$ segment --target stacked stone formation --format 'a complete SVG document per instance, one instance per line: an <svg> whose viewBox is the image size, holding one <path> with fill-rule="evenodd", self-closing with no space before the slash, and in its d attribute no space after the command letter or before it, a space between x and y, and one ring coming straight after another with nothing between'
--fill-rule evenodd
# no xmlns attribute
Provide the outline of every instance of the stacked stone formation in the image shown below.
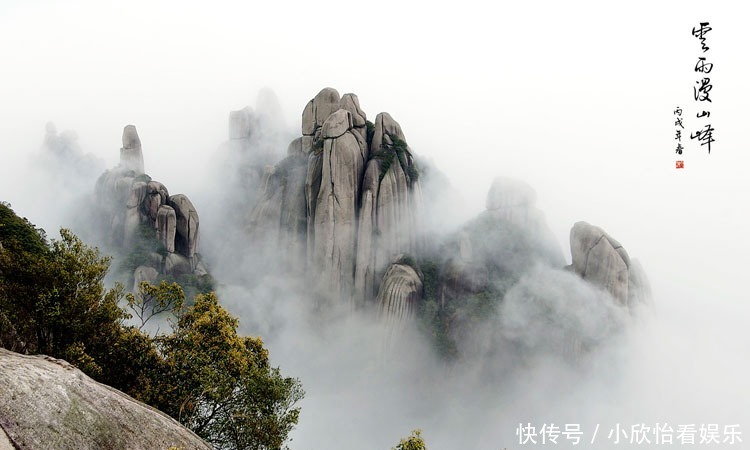
<svg viewBox="0 0 750 450"><path fill-rule="evenodd" d="M120 165L103 173L97 182L96 195L103 217L107 218L108 238L109 244L127 251L139 237L137 228L146 224L153 232L164 249L165 254L153 253L149 264L137 267L133 275L134 280L133 289L135 290L141 281L154 281L159 274L181 275L191 273L204 276L207 272L201 261L197 252L199 237L199 219L197 211L188 197L182 194L170 195L167 187L145 175L141 142L135 126L127 125L123 132L123 146L120 150Z"/></svg>

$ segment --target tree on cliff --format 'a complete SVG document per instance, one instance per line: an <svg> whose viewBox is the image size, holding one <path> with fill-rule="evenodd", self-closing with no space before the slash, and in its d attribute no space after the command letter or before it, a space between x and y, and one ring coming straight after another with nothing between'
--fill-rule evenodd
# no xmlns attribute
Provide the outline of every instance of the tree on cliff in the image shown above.
<svg viewBox="0 0 750 450"><path fill-rule="evenodd" d="M292 407L304 395L299 380L281 377L279 369L270 367L267 350L259 337L244 337L237 335L238 320L230 315L219 305L217 297L212 293L196 296L194 304L179 317L172 334L160 339L157 344L164 357L164 395L157 405L211 443L220 448L257 449L280 449L286 437L298 420L299 408Z"/></svg>
<svg viewBox="0 0 750 450"><path fill-rule="evenodd" d="M193 306L184 309L184 293L178 285L163 282L156 287L143 282L137 295L125 294L121 286L108 290L102 284L111 260L88 246L68 230L61 229L61 239L48 243L44 231L16 215L7 203L0 203L0 347L27 354L42 353L67 360L98 381L112 386L171 415L217 448L230 449L281 449L299 416L299 408L294 406L304 395L298 379L282 377L278 368L272 368L261 338L237 336L238 320L221 307L215 294L197 295ZM153 313L171 312L175 317L172 333L150 336L141 330ZM141 322L141 327L127 324L134 314Z"/></svg>

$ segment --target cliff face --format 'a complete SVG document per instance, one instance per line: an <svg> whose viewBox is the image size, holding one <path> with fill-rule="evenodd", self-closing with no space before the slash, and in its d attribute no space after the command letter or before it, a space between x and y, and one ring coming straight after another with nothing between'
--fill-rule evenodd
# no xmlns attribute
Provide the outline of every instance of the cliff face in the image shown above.
<svg viewBox="0 0 750 450"><path fill-rule="evenodd" d="M43 356L27 356L0 349L0 450L5 439L7 447L27 450L56 449L162 449L175 448L208 450L212 448L192 432L168 416L129 397L121 392L93 380L67 362Z"/></svg>
<svg viewBox="0 0 750 450"><path fill-rule="evenodd" d="M133 291L141 281L154 281L159 274L206 276L207 272L198 255L199 229L199 218L196 209L188 197L182 194L170 195L167 187L145 174L141 142L134 125L127 125L123 132L123 146L120 150L120 164L101 175L96 183L93 208L105 230L105 239L108 245L126 254L138 249L149 253L134 259L137 267L132 267Z"/></svg>
<svg viewBox="0 0 750 450"><path fill-rule="evenodd" d="M369 123L356 95L348 93L341 97L335 89L326 88L309 101L302 113L302 136L290 143L286 158L276 165L265 169L258 201L250 212L248 226L250 235L261 255L280 255L285 270L309 275L318 292L358 306L375 299L380 281L388 266L398 254L415 252L418 247L417 220L421 195L417 169L401 128L387 113L378 114L374 123Z"/></svg>

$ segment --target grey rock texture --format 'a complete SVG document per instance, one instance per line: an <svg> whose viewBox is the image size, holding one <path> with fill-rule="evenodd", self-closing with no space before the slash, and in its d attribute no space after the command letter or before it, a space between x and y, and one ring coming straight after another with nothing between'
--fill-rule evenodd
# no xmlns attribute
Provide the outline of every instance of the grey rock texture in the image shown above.
<svg viewBox="0 0 750 450"><path fill-rule="evenodd" d="M248 226L254 249L261 255L280 255L284 266L279 269L308 273L321 295L361 305L374 303L380 281L387 268L397 255L413 253L418 249L418 219L420 211L421 193L416 165L399 124L387 113L379 113L374 124L369 124L356 95L348 93L341 97L335 89L325 88L309 101L302 112L301 137L294 139L287 149L287 157L275 166L266 166L258 200L250 212Z"/></svg>
<svg viewBox="0 0 750 450"><path fill-rule="evenodd" d="M146 282L152 283L158 278L159 272L156 268L149 266L139 266L134 272L134 280L132 288L132 292L137 292L139 288L141 282L147 281Z"/></svg>
<svg viewBox="0 0 750 450"><path fill-rule="evenodd" d="M189 430L168 416L131 398L119 391L95 381L64 361L42 356L24 356L0 348L0 449L10 441L11 448L28 450L45 449L73 450L90 449L164 449L173 448L194 449L210 449L210 446ZM7 438L3 445L3 435Z"/></svg>
<svg viewBox="0 0 750 450"><path fill-rule="evenodd" d="M366 124L367 120L366 114L360 107L358 98L355 94L347 93L342 96L340 103L341 108L350 112L352 116L352 124L353 130L359 134L361 138L366 140L367 134Z"/></svg>
<svg viewBox="0 0 750 450"><path fill-rule="evenodd" d="M154 248L152 262L141 261L161 274L177 274L173 270L188 274L198 268L199 217L195 207L186 195L180 194L170 196L167 187L143 173L141 141L134 126L128 124L123 134L123 146L120 164L100 176L96 183L94 208L104 229L105 244L116 251L125 252L140 244L144 236L157 242L161 249ZM133 272L133 285L137 286L136 278L146 272ZM190 269L186 271L183 259L187 261ZM204 266L200 271L206 271Z"/></svg>
<svg viewBox="0 0 750 450"><path fill-rule="evenodd" d="M610 293L619 305L631 307L650 302L650 288L644 272L639 263L634 263L622 245L600 228L582 221L575 223L570 232L570 241L572 260L571 269L585 280L594 285Z"/></svg>
<svg viewBox="0 0 750 450"><path fill-rule="evenodd" d="M400 254L416 254L419 250L419 237L421 209L421 188L416 173L416 166L400 126L388 113L379 113L376 118L372 139L369 149L370 156L362 183L361 205L359 219L357 266L355 273L355 302L365 303L371 300L382 273L393 258Z"/></svg>
<svg viewBox="0 0 750 450"><path fill-rule="evenodd" d="M401 257L396 262L390 265L384 275L376 299L380 316L390 323L405 323L412 319L416 316L418 303L422 297L423 286L422 275L411 265Z"/></svg>
<svg viewBox="0 0 750 450"><path fill-rule="evenodd" d="M251 241L256 244L257 256L266 261L275 261L280 259L296 272L300 272L305 268L307 222L305 192L305 184L307 173L307 157L296 150L290 145L290 154L276 166L267 166L265 172L258 201L250 213L248 222Z"/></svg>
<svg viewBox="0 0 750 450"><path fill-rule="evenodd" d="M274 275L305 274L313 298L376 310L393 331L410 321L421 301L430 301L429 307L444 314L446 327L444 337L465 342L488 311L502 303L505 295L530 273L545 274L561 270L565 264L563 253L536 202L536 192L526 183L503 176L494 180L486 198L486 210L439 244L429 241L421 221L425 215L445 215L444 211L423 210L421 175L429 174L428 170L421 172L399 123L387 113L380 113L370 123L355 94L339 95L335 89L325 88L307 103L302 112L300 134L286 148L286 157L276 164L263 165L258 196L246 221L252 245L251 255L264 263L263 269ZM596 285L608 290L624 306L648 302L647 280L641 270L613 240L572 233L571 245L575 246L573 265L592 291ZM247 128L239 117L231 134L239 136ZM569 272L560 277L550 275L550 279L567 281L578 279ZM433 179L424 175L422 182L428 183Z"/></svg>
<svg viewBox="0 0 750 450"><path fill-rule="evenodd" d="M175 241L177 220L175 210L171 207L167 205L159 206L156 219L159 242L163 245L167 252L171 253L175 252Z"/></svg>
<svg viewBox="0 0 750 450"><path fill-rule="evenodd" d="M364 168L364 143L351 131L352 125L351 113L341 108L328 117L322 126L323 146L320 185L315 201L315 214L311 218L313 224L312 235L307 237L312 241L312 261L314 266L321 269L323 286L335 294L346 298L351 296L353 280L351 275L354 271L356 243L357 212L361 179Z"/></svg>
<svg viewBox="0 0 750 450"><path fill-rule="evenodd" d="M390 353L395 345L403 339L404 332L410 327L414 326L419 304L423 297L423 275L406 257L398 257L394 263L389 266L385 272L376 297L376 302L379 320L383 323L385 336L383 342L385 351Z"/></svg>
<svg viewBox="0 0 750 450"><path fill-rule="evenodd" d="M122 143L122 147L120 150L120 163L124 169L134 171L137 175L144 174L144 163L141 142L136 129L135 125L128 125L123 129Z"/></svg>
<svg viewBox="0 0 750 450"><path fill-rule="evenodd" d="M174 209L176 217L175 251L183 255L189 259L193 259L196 255L199 235L199 221L198 214L195 208L188 198L182 194L178 194L169 197L166 203Z"/></svg>

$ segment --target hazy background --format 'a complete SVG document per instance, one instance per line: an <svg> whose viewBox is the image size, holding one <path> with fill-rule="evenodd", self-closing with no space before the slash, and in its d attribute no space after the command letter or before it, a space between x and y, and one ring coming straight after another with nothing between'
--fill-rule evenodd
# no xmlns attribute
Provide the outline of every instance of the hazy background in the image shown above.
<svg viewBox="0 0 750 450"><path fill-rule="evenodd" d="M617 350L617 361L628 361L615 388L602 375L567 392L554 380L527 380L531 388L515 389L518 398L483 397L494 406L471 403L467 393L455 393L464 402L450 416L448 430L435 417L395 424L373 420L360 428L381 431L379 437L353 432L352 437L378 440L379 449L393 445L413 427L423 427L430 448L516 448L513 423L531 421L623 423L688 421L748 426L750 334L747 330L750 302L744 282L750 250L748 201L750 150L747 144L750 67L746 16L727 6L730 2L628 2L605 8L601 2L461 3L402 4L397 2L169 2L25 1L1 0L0 19L0 198L51 233L64 224L64 207L73 194L38 169L38 154L47 120L78 133L80 148L113 165L118 161L123 125L136 124L143 144L146 172L175 192L189 195L200 213L227 194L220 185L205 186L205 170L220 143L226 140L228 111L254 104L258 90L268 86L277 93L288 127L298 133L303 105L326 85L357 94L368 119L385 110L399 121L414 152L433 160L463 197L444 214L446 229L480 212L492 178L500 173L523 179L536 188L540 206L569 259L568 234L573 223L581 219L603 227L641 261L654 287L657 321ZM348 415L324 408L326 383L304 378L305 358L296 361L286 344L268 342L284 372L301 378L309 393L294 441L301 448L333 448L339 438L324 434L344 427ZM701 21L710 21L708 61L714 62L711 121L716 130L711 156L687 137L703 123L689 119L699 111L691 95L700 43L689 32ZM679 105L686 111L684 170L675 170L673 109ZM539 412L534 405L545 405L545 392L560 396L549 410ZM361 403L364 415L374 408Z"/></svg>

